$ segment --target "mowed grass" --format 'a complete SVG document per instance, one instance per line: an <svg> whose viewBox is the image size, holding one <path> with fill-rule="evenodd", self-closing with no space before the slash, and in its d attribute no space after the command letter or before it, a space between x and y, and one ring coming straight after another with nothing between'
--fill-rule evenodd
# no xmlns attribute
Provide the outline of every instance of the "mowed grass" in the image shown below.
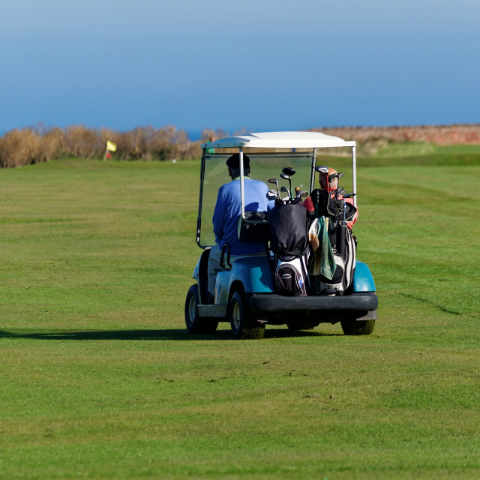
<svg viewBox="0 0 480 480"><path fill-rule="evenodd" d="M452 145L440 146L432 143L418 142L392 142L372 150L372 156L377 157L402 157L421 156L444 155L469 154L478 155L480 152L480 145Z"/></svg>
<svg viewBox="0 0 480 480"><path fill-rule="evenodd" d="M66 160L0 172L0 380L0 477L5 478L318 478L322 479L421 478L480 478L480 367L479 276L480 161L456 157L453 167L435 157L425 160L359 161L358 182L360 216L356 228L359 258L369 264L376 282L380 302L379 317L373 336L345 337L339 325L323 325L313 331L292 333L284 328L268 328L262 341L232 341L226 323L214 336L196 337L186 334L183 317L184 300L200 250L195 243L199 162L155 163Z"/></svg>

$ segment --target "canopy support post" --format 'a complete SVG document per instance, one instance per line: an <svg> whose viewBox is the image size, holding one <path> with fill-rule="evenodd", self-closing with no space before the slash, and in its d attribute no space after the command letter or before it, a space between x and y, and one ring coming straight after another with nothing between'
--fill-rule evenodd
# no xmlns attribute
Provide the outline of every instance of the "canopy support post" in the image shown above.
<svg viewBox="0 0 480 480"><path fill-rule="evenodd" d="M313 150L312 163L312 168L310 186L310 193L309 191L310 195L314 189L315 183L315 171L317 155L317 148L314 148Z"/></svg>
<svg viewBox="0 0 480 480"><path fill-rule="evenodd" d="M204 147L202 150L201 164L200 175L200 181L199 200L197 220L196 239L197 244L200 248L205 249L206 247L201 244L201 219L202 215L203 193L203 189L205 173L206 154L206 150Z"/></svg>
<svg viewBox="0 0 480 480"><path fill-rule="evenodd" d="M357 186L356 177L356 146L353 146L352 149L352 188L353 192L352 193L356 194ZM355 208L357 205L357 197L356 195L353 198Z"/></svg>
<svg viewBox="0 0 480 480"><path fill-rule="evenodd" d="M244 175L243 154L243 148L239 147L240 179L241 201L241 213L242 219L245 219L245 209L244 188Z"/></svg>

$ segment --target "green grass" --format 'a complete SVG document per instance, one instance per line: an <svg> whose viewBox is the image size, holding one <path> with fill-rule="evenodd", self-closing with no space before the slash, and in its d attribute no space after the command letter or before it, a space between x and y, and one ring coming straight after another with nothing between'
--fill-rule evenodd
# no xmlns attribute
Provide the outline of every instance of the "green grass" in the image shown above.
<svg viewBox="0 0 480 480"><path fill-rule="evenodd" d="M311 332L290 333L284 328L268 328L262 341L232 341L226 325L211 337L188 336L183 325L183 303L200 250L194 241L198 185L198 162L156 163L67 160L0 172L0 306L0 478L288 478L343 479L480 478L480 375L479 270L480 163L469 154L451 157L452 166L442 157L358 161L359 219L355 229L359 242L358 258L368 263L375 277L380 302L379 317L373 336L345 337L339 325L323 325Z"/></svg>
<svg viewBox="0 0 480 480"><path fill-rule="evenodd" d="M425 155L446 155L469 154L480 154L480 145L452 145L442 146L431 143L413 142L406 142L402 143L396 142L392 142L380 147L371 153L373 157L407 157Z"/></svg>
<svg viewBox="0 0 480 480"><path fill-rule="evenodd" d="M368 157L372 160L378 160L383 158L391 160L401 160L408 157L431 157L427 160L436 163L439 157L464 156L480 156L480 145L447 145L443 146L425 142L395 142L384 139L380 139L376 140L372 139L364 143L357 143L357 155L363 157ZM349 148L339 148L337 149L332 149L331 154L345 157L350 157L351 153ZM318 153L323 156L321 151Z"/></svg>

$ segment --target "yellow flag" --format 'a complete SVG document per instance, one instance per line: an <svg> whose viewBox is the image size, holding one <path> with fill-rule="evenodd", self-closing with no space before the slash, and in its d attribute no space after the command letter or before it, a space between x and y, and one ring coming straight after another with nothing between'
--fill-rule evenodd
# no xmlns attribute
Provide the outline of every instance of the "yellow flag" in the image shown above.
<svg viewBox="0 0 480 480"><path fill-rule="evenodd" d="M115 152L117 149L117 145L115 143L108 141L107 140L107 145L106 149L109 151Z"/></svg>

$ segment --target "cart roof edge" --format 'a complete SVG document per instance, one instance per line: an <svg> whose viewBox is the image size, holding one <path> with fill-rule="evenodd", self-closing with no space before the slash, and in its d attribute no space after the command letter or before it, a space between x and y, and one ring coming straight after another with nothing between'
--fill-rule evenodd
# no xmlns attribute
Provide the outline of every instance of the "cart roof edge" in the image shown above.
<svg viewBox="0 0 480 480"><path fill-rule="evenodd" d="M201 148L236 148L240 147L247 148L326 148L352 147L356 146L356 141L345 141L339 137L327 135L319 132L289 131L285 132L274 132L252 133L218 139L208 143L202 143Z"/></svg>

